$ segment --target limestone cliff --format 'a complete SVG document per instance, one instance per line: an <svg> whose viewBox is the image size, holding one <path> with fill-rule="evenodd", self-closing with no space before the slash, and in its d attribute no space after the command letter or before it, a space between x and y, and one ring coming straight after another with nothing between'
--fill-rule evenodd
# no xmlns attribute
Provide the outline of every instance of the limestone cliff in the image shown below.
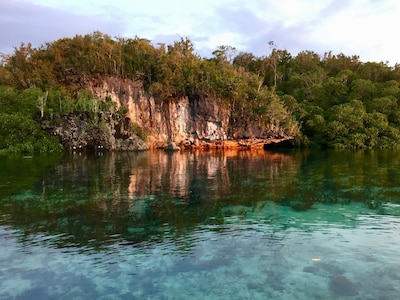
<svg viewBox="0 0 400 300"><path fill-rule="evenodd" d="M42 127L46 130L59 137L61 142L65 149L73 152L115 150L146 150L149 148L147 144L130 130L130 120L117 114L100 112L96 115L92 115L88 113L72 113L64 117L60 120L47 120L42 121Z"/></svg>
<svg viewBox="0 0 400 300"><path fill-rule="evenodd" d="M265 143L291 139L281 133L277 128L277 134L266 137L245 134L242 129L236 132L229 132L230 113L229 109L211 97L193 98L182 97L178 99L173 98L161 101L145 91L141 83L127 79L123 80L119 78L106 78L92 81L89 86L94 95L102 99L109 98L117 104L117 108L123 106L128 109L127 116L131 122L148 134L147 142L150 147L161 148L178 146L182 147L229 144L225 141L235 138L239 146L249 146L249 138L262 138L261 143L258 139L254 144L261 145ZM247 128L248 132L258 132L253 128ZM245 137L247 141L239 141Z"/></svg>
<svg viewBox="0 0 400 300"><path fill-rule="evenodd" d="M108 78L90 87L93 93L98 97L104 99L109 96L113 101L117 103L117 108L123 106L128 108L127 116L132 122L137 124L144 132L148 133L148 143L154 147L164 147L172 143L176 145L195 144L201 141L206 141L227 140L227 135L226 130L229 123L229 110L221 106L213 99L207 98L189 99L186 97L161 101L157 99L150 94L144 92L144 89L141 83L130 80L123 80L116 78Z"/></svg>

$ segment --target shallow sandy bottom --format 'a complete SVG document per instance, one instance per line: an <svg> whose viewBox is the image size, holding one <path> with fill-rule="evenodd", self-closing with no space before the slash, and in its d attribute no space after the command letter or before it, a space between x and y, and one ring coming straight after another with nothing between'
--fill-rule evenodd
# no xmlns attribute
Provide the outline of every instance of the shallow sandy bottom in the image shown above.
<svg viewBox="0 0 400 300"><path fill-rule="evenodd" d="M0 235L1 245L0 298L7 299L211 299L396 299L400 293L400 261L398 257L400 246L400 221L397 217L365 213L361 204L352 204L343 209L320 205L307 212L295 212L283 207L274 207L276 218L265 219L260 212L245 220L237 217L227 218L225 225L201 226L187 235L178 237L167 237L162 241L134 244L119 242L100 250L79 247L57 248L57 241L63 236L38 236L25 240L14 231L1 227ZM346 222L333 222L342 218ZM326 221L329 214L333 221ZM264 207L269 211L273 207ZM397 211L398 207L390 208Z"/></svg>

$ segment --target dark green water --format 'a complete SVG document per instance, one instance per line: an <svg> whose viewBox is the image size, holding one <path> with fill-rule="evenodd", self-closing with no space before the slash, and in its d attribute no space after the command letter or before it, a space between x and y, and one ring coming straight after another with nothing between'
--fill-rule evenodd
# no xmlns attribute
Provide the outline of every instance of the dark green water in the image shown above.
<svg viewBox="0 0 400 300"><path fill-rule="evenodd" d="M120 153L87 156L79 155L60 157L0 157L0 299L398 299L400 294L400 152L386 151L347 152L343 151L296 151L284 152L166 153L162 152Z"/></svg>

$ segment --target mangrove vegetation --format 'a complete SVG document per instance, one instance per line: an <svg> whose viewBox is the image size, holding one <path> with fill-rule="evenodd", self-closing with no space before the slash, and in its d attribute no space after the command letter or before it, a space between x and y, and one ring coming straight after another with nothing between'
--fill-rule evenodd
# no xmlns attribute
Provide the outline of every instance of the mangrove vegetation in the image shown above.
<svg viewBox="0 0 400 300"><path fill-rule="evenodd" d="M195 98L212 97L230 109L230 126L237 127L250 122L258 122L259 126L267 128L272 124L280 126L297 138L294 142L296 146L347 148L392 148L400 146L400 65L391 66L383 62L362 62L357 55L349 56L328 52L321 55L311 51L303 51L295 55L277 47L273 42L266 43L266 56L256 56L251 53L241 52L230 46L220 46L207 58L198 56L190 39L182 38L170 45L160 44L155 45L149 40L137 37L133 38L111 37L98 31L90 34L60 39L35 48L28 43L15 48L13 54L1 54L0 73L0 152L53 152L62 151L62 147L56 137L42 130L42 123L59 118L73 112L89 112L94 116L101 111L117 113L115 105L110 99L98 99L87 90L88 83L108 77L134 80L142 83L146 92L161 101L167 101L181 97ZM126 112L123 107L118 113Z"/></svg>

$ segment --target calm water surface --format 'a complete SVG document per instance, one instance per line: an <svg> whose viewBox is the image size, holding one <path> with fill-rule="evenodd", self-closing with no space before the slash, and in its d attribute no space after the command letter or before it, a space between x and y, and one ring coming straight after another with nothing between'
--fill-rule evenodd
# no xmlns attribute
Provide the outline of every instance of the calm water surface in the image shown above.
<svg viewBox="0 0 400 300"><path fill-rule="evenodd" d="M345 152L341 151L263 152L193 152L175 153L153 152L63 156L0 157L0 299L398 299L400 294L400 152L386 151Z"/></svg>

